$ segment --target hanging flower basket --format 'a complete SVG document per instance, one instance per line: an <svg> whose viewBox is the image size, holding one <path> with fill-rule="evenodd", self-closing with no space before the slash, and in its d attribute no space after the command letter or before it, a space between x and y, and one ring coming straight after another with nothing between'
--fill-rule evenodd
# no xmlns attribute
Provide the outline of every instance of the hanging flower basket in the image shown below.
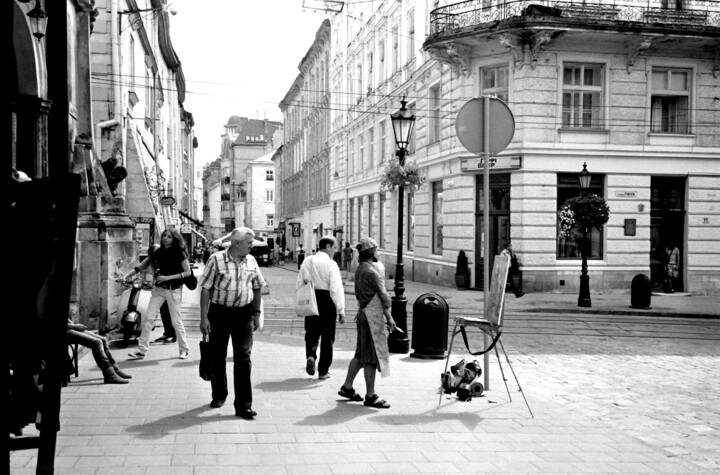
<svg viewBox="0 0 720 475"><path fill-rule="evenodd" d="M406 162L404 166L400 165L399 161L396 159L389 162L385 167L381 176L380 185L381 190L394 190L400 186L413 190L417 189L425 183L427 179L421 172L416 163L412 162Z"/></svg>
<svg viewBox="0 0 720 475"><path fill-rule="evenodd" d="M586 194L566 199L558 213L559 219L560 235L565 237L570 236L572 230L576 228L587 231L593 228L601 229L609 219L610 210L604 199L595 194L589 195Z"/></svg>

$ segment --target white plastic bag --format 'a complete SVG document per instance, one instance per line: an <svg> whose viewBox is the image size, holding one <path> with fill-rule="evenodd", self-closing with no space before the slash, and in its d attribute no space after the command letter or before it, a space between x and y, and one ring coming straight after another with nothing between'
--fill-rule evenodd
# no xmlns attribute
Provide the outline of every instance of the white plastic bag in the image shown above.
<svg viewBox="0 0 720 475"><path fill-rule="evenodd" d="M312 282L308 281L299 287L296 292L296 314L301 317L315 315L319 315L316 298Z"/></svg>

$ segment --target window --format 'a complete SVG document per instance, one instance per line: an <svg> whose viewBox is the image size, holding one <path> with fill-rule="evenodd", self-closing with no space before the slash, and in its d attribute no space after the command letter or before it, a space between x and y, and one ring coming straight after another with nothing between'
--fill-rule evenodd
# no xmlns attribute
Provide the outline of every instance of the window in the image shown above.
<svg viewBox="0 0 720 475"><path fill-rule="evenodd" d="M428 130L429 136L429 143L433 143L440 140L441 111L440 108L440 85L430 87L428 97L429 105Z"/></svg>
<svg viewBox="0 0 720 475"><path fill-rule="evenodd" d="M382 82L386 79L386 75L385 52L385 40L381 40L378 45L378 67L379 81Z"/></svg>
<svg viewBox="0 0 720 475"><path fill-rule="evenodd" d="M370 52L367 56L367 82L366 80L368 92L372 89L374 85L374 53Z"/></svg>
<svg viewBox="0 0 720 475"><path fill-rule="evenodd" d="M348 147L349 147L349 152L348 171L348 175L351 175L355 170L355 144L354 139L350 139Z"/></svg>
<svg viewBox="0 0 720 475"><path fill-rule="evenodd" d="M266 190L266 202L274 202L274 191L273 189L270 189Z"/></svg>
<svg viewBox="0 0 720 475"><path fill-rule="evenodd" d="M373 238L374 236L374 223L376 222L375 209L375 203L374 194L370 194L368 197L368 229L367 236Z"/></svg>
<svg viewBox="0 0 720 475"><path fill-rule="evenodd" d="M499 66L483 68L480 69L480 95L488 95L496 97L506 102L508 101L508 65L503 66Z"/></svg>
<svg viewBox="0 0 720 475"><path fill-rule="evenodd" d="M414 247L414 230L415 210L414 193L407 193L407 224L407 240L406 249L409 251L413 251Z"/></svg>
<svg viewBox="0 0 720 475"><path fill-rule="evenodd" d="M274 216L273 214L269 214L267 215L266 216L266 226L271 228L274 227Z"/></svg>
<svg viewBox="0 0 720 475"><path fill-rule="evenodd" d="M379 215L378 226L379 231L378 234L378 240L377 238L379 248L384 248L385 219L384 218L386 197L384 192L381 191L379 197L379 204L378 217Z"/></svg>
<svg viewBox="0 0 720 475"><path fill-rule="evenodd" d="M374 127L370 127L368 130L368 168L374 167L374 150L375 146Z"/></svg>
<svg viewBox="0 0 720 475"><path fill-rule="evenodd" d="M382 120L379 124L380 129L379 152L378 159L379 163L383 163L385 161L386 145L386 139L387 141L386 133L387 135L386 128L386 120Z"/></svg>
<svg viewBox="0 0 720 475"><path fill-rule="evenodd" d="M364 212L364 202L363 197L357 197L357 222L358 226L357 235L357 242L360 241L364 234L363 226L364 216L363 218Z"/></svg>
<svg viewBox="0 0 720 475"><path fill-rule="evenodd" d="M690 134L689 114L691 70L682 69L652 68L651 95L651 132L662 133Z"/></svg>
<svg viewBox="0 0 720 475"><path fill-rule="evenodd" d="M415 15L414 10L410 10L407 15L408 31L407 35L408 53L408 62L412 61L415 57L415 52L416 48L415 43Z"/></svg>
<svg viewBox="0 0 720 475"><path fill-rule="evenodd" d="M358 100L362 99L364 93L363 82L363 69L362 64L358 64L356 67L356 78L358 85L357 93L358 95ZM361 57L360 60L362 59Z"/></svg>
<svg viewBox="0 0 720 475"><path fill-rule="evenodd" d="M398 27L396 26L392 28L392 63L391 65L392 69L393 74L398 71L400 66L399 49L399 40Z"/></svg>
<svg viewBox="0 0 720 475"><path fill-rule="evenodd" d="M598 64L565 63L563 71L562 116L562 127L568 127L579 128L602 127L603 66Z"/></svg>
<svg viewBox="0 0 720 475"><path fill-rule="evenodd" d="M442 255L443 249L443 185L442 181L432 182L432 211L431 215L433 232L432 239L432 253L438 255Z"/></svg>
<svg viewBox="0 0 720 475"><path fill-rule="evenodd" d="M266 181L274 181L274 170L266 170Z"/></svg>
<svg viewBox="0 0 720 475"><path fill-rule="evenodd" d="M363 171L366 169L365 164L364 150L365 148L364 137L364 133L360 133L358 137L358 142L359 152L358 157L359 167L359 171Z"/></svg>
<svg viewBox="0 0 720 475"><path fill-rule="evenodd" d="M582 231L574 229L570 236L564 237L559 235L559 218L558 216L557 235L557 259L581 259L581 247L583 236ZM557 208L558 212L567 199L581 194L583 190L580 187L577 173L571 174L558 174ZM601 259L603 252L603 231L594 228L588 232L588 259ZM590 187L586 192L604 197L604 175L600 175L592 174Z"/></svg>
<svg viewBox="0 0 720 475"><path fill-rule="evenodd" d="M135 51L135 40L133 36L130 36L129 57L130 55L129 62L129 66L130 70L129 72L130 76L129 81L129 87L130 91L134 91L136 87L136 69L135 64L136 60Z"/></svg>

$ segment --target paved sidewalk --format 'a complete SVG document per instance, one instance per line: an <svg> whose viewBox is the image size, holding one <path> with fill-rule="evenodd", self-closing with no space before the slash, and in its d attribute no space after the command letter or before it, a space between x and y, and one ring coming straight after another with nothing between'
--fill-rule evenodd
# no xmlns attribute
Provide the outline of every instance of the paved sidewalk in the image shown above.
<svg viewBox="0 0 720 475"><path fill-rule="evenodd" d="M122 369L133 375L130 385L102 385L102 375L89 354L80 360L80 376L62 391L61 427L56 454L56 474L110 473L357 474L456 473L719 473L720 465L720 321L704 297L653 298L653 308L662 308L663 315L647 317L610 313L628 308L629 296L593 296L593 310L604 310L604 315L570 313L575 296L529 294L518 300L508 293L508 311L511 315L503 341L522 393L504 356L501 360L508 391L494 355L490 360L490 391L466 403L446 394L440 399L438 391L445 361L414 358L407 354L392 354L390 378L377 378L377 392L391 403L391 409L381 410L346 401L337 395L353 352L355 335L351 324L339 327L331 379L323 381L305 374L303 331L298 319L268 316L275 324L256 334L253 356L254 422L234 418L231 395L225 407L210 409L210 384L198 378L198 331L188 322L191 351L189 360L179 360L177 345L152 345L147 360L127 362L126 351L112 349ZM420 294L435 290L447 300L452 310L482 311L482 292L439 288L408 282L408 309ZM280 307L292 299L293 278L287 279L287 270L272 267L266 273L271 285L266 304ZM35 452L31 450L11 454L11 474L35 473ZM199 291L185 293L183 318L190 323L198 320ZM457 345L450 361L455 363L464 353ZM365 388L361 375L354 384L362 395Z"/></svg>

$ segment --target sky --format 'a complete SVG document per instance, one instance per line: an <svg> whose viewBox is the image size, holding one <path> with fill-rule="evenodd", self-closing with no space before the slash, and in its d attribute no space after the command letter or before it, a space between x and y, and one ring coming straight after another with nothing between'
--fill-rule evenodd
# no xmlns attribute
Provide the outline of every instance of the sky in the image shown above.
<svg viewBox="0 0 720 475"><path fill-rule="evenodd" d="M305 0L217 0L210 2L195 0L168 0L177 14L170 16L170 39L182 65L186 86L185 110L193 115L198 146L195 152L196 167L200 168L219 156L223 127L230 116L235 115L258 119L282 120L282 114L278 106L299 74L298 65L309 49L322 22L331 14L302 7Z"/></svg>

